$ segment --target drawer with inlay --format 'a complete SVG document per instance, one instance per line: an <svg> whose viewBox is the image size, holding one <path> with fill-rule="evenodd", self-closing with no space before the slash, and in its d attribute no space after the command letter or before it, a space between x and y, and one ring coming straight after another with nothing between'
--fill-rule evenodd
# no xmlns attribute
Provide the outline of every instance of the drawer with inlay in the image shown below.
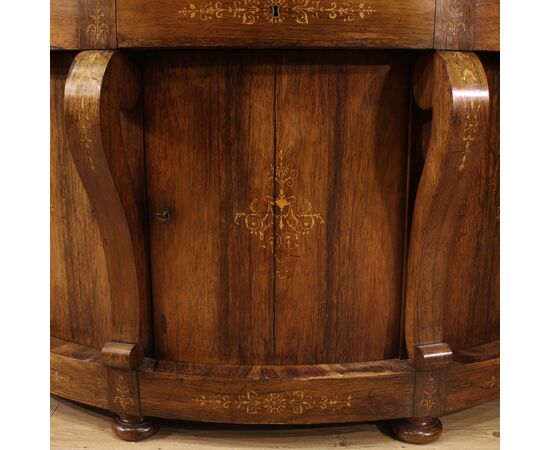
<svg viewBox="0 0 550 450"><path fill-rule="evenodd" d="M323 47L330 46L431 48L433 43L435 0L223 0L213 1L191 0L160 0L153 2L145 0L119 0L117 4L118 36L119 45L125 47L142 46L237 46L250 45L259 47L282 46L308 46Z"/></svg>

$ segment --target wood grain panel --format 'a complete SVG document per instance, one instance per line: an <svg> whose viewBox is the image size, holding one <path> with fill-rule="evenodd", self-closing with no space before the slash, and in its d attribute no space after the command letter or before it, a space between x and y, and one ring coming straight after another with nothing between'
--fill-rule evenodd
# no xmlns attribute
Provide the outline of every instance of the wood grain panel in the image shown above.
<svg viewBox="0 0 550 450"><path fill-rule="evenodd" d="M454 354L454 360L463 363L481 362L486 360L500 357L500 340L496 340L491 342L467 349L460 352Z"/></svg>
<svg viewBox="0 0 550 450"><path fill-rule="evenodd" d="M461 263L454 266L453 276L449 278L450 288L445 302L444 325L444 341L450 344L453 352L487 343L499 339L500 323L499 289L500 233L499 213L500 147L500 117L499 54L481 55L488 81L490 106L488 145L484 146L480 159L476 167L476 175L470 188L468 197L464 204L463 219L458 222L459 228L455 238L455 244L459 252L455 255Z"/></svg>
<svg viewBox="0 0 550 450"><path fill-rule="evenodd" d="M110 301L108 280L103 249L93 206L89 201L73 162L65 135L65 128L63 120L64 87L70 65L75 55L71 53L55 53L51 55L50 87L51 91L50 112L51 128L50 145L51 157L50 163L51 227L50 243L51 253L51 272L50 295L51 335L87 346L99 348L108 340L110 327Z"/></svg>
<svg viewBox="0 0 550 450"><path fill-rule="evenodd" d="M101 363L99 350L81 346L59 339L51 338L50 353L50 392L57 395L90 405L105 409L108 409L106 374L105 368Z"/></svg>
<svg viewBox="0 0 550 450"><path fill-rule="evenodd" d="M500 358L495 358L486 361L468 364L453 364L448 372L447 379L446 404L445 412L449 412L468 407L499 398L500 394Z"/></svg>
<svg viewBox="0 0 550 450"><path fill-rule="evenodd" d="M379 363L364 364L352 370L346 370L346 366L337 367L329 365L302 367L248 367L245 377L238 377L239 367L224 366L219 370L213 367L206 367L193 374L186 371L181 372L167 363L160 369L139 372L140 395L143 414L171 418L182 418L215 422L259 424L298 424L347 422L411 416L415 373L405 361L392 360Z"/></svg>
<svg viewBox="0 0 550 450"><path fill-rule="evenodd" d="M153 2L145 0L117 0L118 39L119 45L124 47L183 46L329 46L431 48L433 43L434 0L371 0L364 2L360 0L282 0L278 1L256 0L204 2L200 0L157 0Z"/></svg>
<svg viewBox="0 0 550 450"><path fill-rule="evenodd" d="M473 36L473 47L476 51L487 50L500 51L500 0L477 0L476 5L475 18Z"/></svg>
<svg viewBox="0 0 550 450"><path fill-rule="evenodd" d="M247 211L254 199L263 200L266 184L265 173L273 163L273 117L274 67L268 54L241 52L183 52L150 53L144 62L145 131L149 191L152 281L156 355L162 359L206 363L263 363L272 348L272 278L273 256L258 234L251 234L254 224L235 223L235 213ZM158 221L153 214L170 209L170 220Z"/></svg>
<svg viewBox="0 0 550 450"><path fill-rule="evenodd" d="M78 49L80 40L79 37L79 0L50 0L50 47L53 49Z"/></svg>
<svg viewBox="0 0 550 450"><path fill-rule="evenodd" d="M378 360L394 357L398 354L405 203L409 69L409 57L404 53L351 52L286 53L278 73L276 127L278 168L296 169L295 179L285 192L293 204L280 209L280 217L287 215L291 206L298 217L297 222L290 216L277 223L277 232L284 243L277 249L278 274L284 262L289 274L275 278L276 305L275 324L277 362L305 364ZM291 251L285 244L285 239L290 240ZM308 211L320 216L308 216Z"/></svg>

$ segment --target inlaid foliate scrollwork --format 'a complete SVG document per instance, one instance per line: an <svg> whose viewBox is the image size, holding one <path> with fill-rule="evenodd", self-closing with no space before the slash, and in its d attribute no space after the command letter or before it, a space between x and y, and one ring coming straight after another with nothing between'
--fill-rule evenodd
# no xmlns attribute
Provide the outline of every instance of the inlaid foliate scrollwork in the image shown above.
<svg viewBox="0 0 550 450"><path fill-rule="evenodd" d="M290 20L297 24L309 24L311 20L326 19L347 22L365 19L377 11L364 2L344 1L322 2L318 0L241 0L239 1L204 1L200 3L189 2L177 12L183 17L205 21L210 21L216 19L235 19L246 25L252 25L263 20L272 24L278 24Z"/></svg>
<svg viewBox="0 0 550 450"><path fill-rule="evenodd" d="M204 394L192 400L200 406L212 409L229 409L233 408L245 411L248 414L256 414L261 413L274 414L284 414L291 413L296 415L300 415L309 410L321 410L351 408L353 400L351 395L342 398L338 397L320 396L311 396L304 393L304 391L284 392L275 392L260 394L254 391L248 391L244 394L240 395L208 394Z"/></svg>
<svg viewBox="0 0 550 450"><path fill-rule="evenodd" d="M108 27L105 18L105 13L103 9L102 4L100 0L96 0L93 8L89 16L90 23L86 29L86 32L90 38L94 43L100 42L102 38L106 36L108 31Z"/></svg>
<svg viewBox="0 0 550 450"><path fill-rule="evenodd" d="M123 410L126 410L128 406L133 405L134 401L130 393L130 389L124 376L121 375L117 377L116 390L117 395L114 397L113 402L118 403Z"/></svg>
<svg viewBox="0 0 550 450"><path fill-rule="evenodd" d="M275 259L277 276L282 279L286 278L288 274L288 259L301 244L301 239L312 232L318 224L325 224L324 220L320 213L314 211L311 203L308 199L304 199L300 208L296 198L290 191L298 177L298 171L286 162L287 152L283 150L279 154L276 164L272 164L270 169L264 173L265 185L265 191L262 200L255 198L250 204L246 212L237 212L234 216L235 224L245 226L247 230L261 242L261 247L273 254Z"/></svg>
<svg viewBox="0 0 550 450"><path fill-rule="evenodd" d="M438 397L438 389L434 377L430 376L427 381L426 387L423 392L423 396L420 402L420 407L424 409L429 412L437 406L439 402Z"/></svg>
<svg viewBox="0 0 550 450"><path fill-rule="evenodd" d="M454 0L447 3L446 7L448 20L443 23L443 30L446 35L450 38L456 39L460 32L466 32L466 25L464 19L464 14L465 14L463 2L459 0Z"/></svg>
<svg viewBox="0 0 550 450"><path fill-rule="evenodd" d="M477 140L478 136L480 121L481 99L472 95L467 103L465 114L465 118L462 130L462 141L464 146L462 159L459 168L460 173L464 170L473 143ZM453 59L460 65L460 80L474 86L479 86L481 82L480 78L472 61L461 52L454 52L452 55Z"/></svg>

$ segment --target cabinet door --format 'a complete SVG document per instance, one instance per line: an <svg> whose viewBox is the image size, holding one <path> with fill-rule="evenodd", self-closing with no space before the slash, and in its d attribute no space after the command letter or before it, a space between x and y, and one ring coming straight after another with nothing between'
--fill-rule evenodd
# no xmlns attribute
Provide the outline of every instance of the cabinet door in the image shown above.
<svg viewBox="0 0 550 450"><path fill-rule="evenodd" d="M313 364L377 360L399 356L402 271L404 241L410 58L406 52L335 51L255 52L180 51L150 54L144 61L145 134L151 229L152 296L157 358L200 363L264 364Z"/></svg>
<svg viewBox="0 0 550 450"><path fill-rule="evenodd" d="M345 52L294 52L285 54L277 71L276 115L277 195L282 207L279 212L285 218L276 221L278 241L275 287L275 351L278 362L303 364L379 360L398 356L399 347L402 268L404 241L409 79L410 60L406 53L349 51ZM284 197L290 199L288 206L280 200Z"/></svg>
<svg viewBox="0 0 550 450"><path fill-rule="evenodd" d="M207 363L261 363L266 361L272 345L273 290L272 286L273 256L253 239L253 217L248 218L252 229L246 232L234 222L239 207L248 207L262 191L265 178L264 168L269 168L273 160L274 65L269 53L239 52L185 51L149 54L144 61L145 138L150 216L150 243L152 275L152 294L156 356L161 359ZM170 220L162 221L153 214L170 210Z"/></svg>

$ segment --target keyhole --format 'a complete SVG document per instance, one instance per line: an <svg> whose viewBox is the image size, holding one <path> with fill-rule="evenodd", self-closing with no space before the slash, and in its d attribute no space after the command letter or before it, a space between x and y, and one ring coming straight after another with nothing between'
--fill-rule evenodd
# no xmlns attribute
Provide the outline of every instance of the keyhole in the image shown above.
<svg viewBox="0 0 550 450"><path fill-rule="evenodd" d="M271 9L272 17L277 18L281 17L280 16L280 12L279 10L280 6L278 5L271 5Z"/></svg>
<svg viewBox="0 0 550 450"><path fill-rule="evenodd" d="M169 209L167 208L166 207L163 211L155 213L155 218L163 222L169 221L171 217L171 213Z"/></svg>

